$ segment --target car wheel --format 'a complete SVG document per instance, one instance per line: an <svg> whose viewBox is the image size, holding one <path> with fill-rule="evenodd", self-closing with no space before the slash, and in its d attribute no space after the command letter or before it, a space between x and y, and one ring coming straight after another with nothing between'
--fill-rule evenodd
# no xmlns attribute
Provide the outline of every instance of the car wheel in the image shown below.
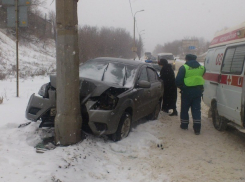
<svg viewBox="0 0 245 182"><path fill-rule="evenodd" d="M219 131L224 131L227 127L227 123L226 119L218 114L217 105L216 103L215 103L212 109L212 118L213 124L216 130L217 129Z"/></svg>
<svg viewBox="0 0 245 182"><path fill-rule="evenodd" d="M118 141L122 140L122 139L127 137L131 129L131 123L132 123L131 119L131 115L129 113L125 112L122 116L119 123L116 133L112 134L112 140L114 141Z"/></svg>
<svg viewBox="0 0 245 182"><path fill-rule="evenodd" d="M158 119L158 116L160 112L161 108L161 102L159 102L156 106L153 113L151 115L150 113L149 120L154 120Z"/></svg>

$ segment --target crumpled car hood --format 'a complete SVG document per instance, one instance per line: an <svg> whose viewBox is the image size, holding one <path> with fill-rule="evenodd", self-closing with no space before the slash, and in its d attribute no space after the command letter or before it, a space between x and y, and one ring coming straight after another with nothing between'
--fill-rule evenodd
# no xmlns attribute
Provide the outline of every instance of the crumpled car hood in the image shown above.
<svg viewBox="0 0 245 182"><path fill-rule="evenodd" d="M112 87L114 88L125 89L125 91L129 89L122 86L117 85L108 83L101 81L97 81L85 78L80 78L80 96L83 97L87 97L89 94L89 97L94 97L99 96L107 90ZM50 79L51 85L52 87L56 88L56 75L50 75Z"/></svg>

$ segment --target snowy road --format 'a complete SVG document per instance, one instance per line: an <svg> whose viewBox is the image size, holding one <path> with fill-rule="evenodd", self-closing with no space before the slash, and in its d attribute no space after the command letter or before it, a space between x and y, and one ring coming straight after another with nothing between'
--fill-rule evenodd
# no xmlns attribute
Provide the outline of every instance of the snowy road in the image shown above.
<svg viewBox="0 0 245 182"><path fill-rule="evenodd" d="M47 182L51 181L74 182L78 182L82 181L89 182L103 181L112 182L116 181L121 182L188 182L192 181L203 182L233 182L245 181L245 176L244 172L245 160L244 154L245 150L245 136L233 129L223 132L219 132L215 130L210 119L207 118L207 107L202 104L202 128L201 135L195 136L191 127L186 131L180 129L179 117L170 117L161 113L158 120L149 122L143 121L133 129L128 138L116 143L110 141L105 137L100 138L89 134L86 139L82 142L73 146L56 148L55 150L48 151L43 154L36 153L34 147L42 138L40 137L51 136L53 130L46 130L37 128L39 123L33 123L23 128L17 128L19 124L27 122L24 115L26 106L30 96L33 92L37 92L42 84L48 82L48 77L34 77L36 78L20 81L20 98L15 98L15 84L14 80L0 81L0 96L4 96L4 102L0 106L0 182ZM180 108L180 100L178 100L178 112Z"/></svg>

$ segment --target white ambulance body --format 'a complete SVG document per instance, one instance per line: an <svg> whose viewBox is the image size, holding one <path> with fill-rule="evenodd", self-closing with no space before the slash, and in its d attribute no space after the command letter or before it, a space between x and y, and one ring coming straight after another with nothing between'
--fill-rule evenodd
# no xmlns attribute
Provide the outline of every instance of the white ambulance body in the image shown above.
<svg viewBox="0 0 245 182"><path fill-rule="evenodd" d="M232 125L237 128L241 131L245 132L245 120L244 116L245 92L244 66L245 54L245 21L244 23L236 27L219 32L215 36L211 43L208 51L206 56L205 63L206 72L204 76L205 81L203 99L204 103L210 107L209 117L212 116L213 122L216 129L221 131L226 128L227 124Z"/></svg>

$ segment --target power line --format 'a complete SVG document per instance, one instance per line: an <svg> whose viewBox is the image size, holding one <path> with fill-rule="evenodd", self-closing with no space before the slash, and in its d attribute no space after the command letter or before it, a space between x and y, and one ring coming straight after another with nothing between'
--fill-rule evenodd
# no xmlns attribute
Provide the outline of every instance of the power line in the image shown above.
<svg viewBox="0 0 245 182"><path fill-rule="evenodd" d="M134 21L134 14L133 13L131 1L129 0L129 1L131 12L131 13ZM136 19L135 18L137 32L139 36L140 36L137 23Z"/></svg>
<svg viewBox="0 0 245 182"><path fill-rule="evenodd" d="M131 1L129 0L130 7L132 16L134 18L133 12L132 8Z"/></svg>

